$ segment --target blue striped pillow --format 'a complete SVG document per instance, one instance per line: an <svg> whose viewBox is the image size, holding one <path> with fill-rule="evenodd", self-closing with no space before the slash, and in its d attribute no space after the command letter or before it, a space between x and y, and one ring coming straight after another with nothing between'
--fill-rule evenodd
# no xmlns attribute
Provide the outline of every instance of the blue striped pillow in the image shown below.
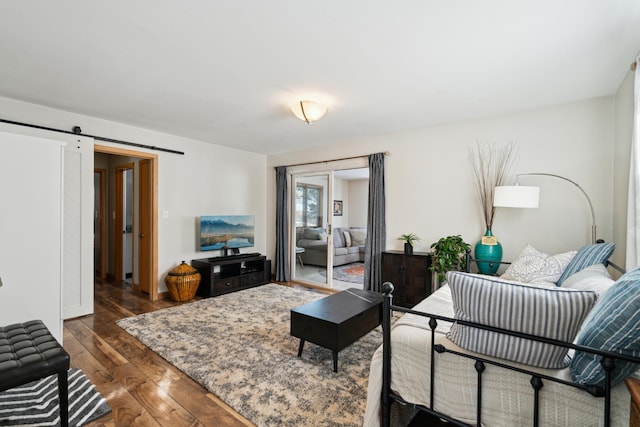
<svg viewBox="0 0 640 427"><path fill-rule="evenodd" d="M588 317L576 342L577 344L632 356L640 357L640 266L622 276L610 289L605 292ZM601 357L588 353L577 351L571 364L570 371L574 382L587 385L595 385L604 386L605 374L600 364ZM612 384L618 383L638 369L640 365L618 360L612 374Z"/></svg>
<svg viewBox="0 0 640 427"><path fill-rule="evenodd" d="M601 263L605 263L611 256L615 249L615 244L611 242L605 243L596 243L582 247L575 256L569 263L563 272L556 285L561 286L563 281L572 275L580 271L589 266Z"/></svg>
<svg viewBox="0 0 640 427"><path fill-rule="evenodd" d="M448 272L447 278L451 291L456 318L486 325L572 343L584 319L592 308L597 298L597 294L591 291L582 291L555 287L540 287L528 284L508 282L487 276L456 272ZM568 348L556 346L479 329L454 323L447 336L460 347L475 352L506 359L529 365L546 368L562 368L569 365Z"/></svg>

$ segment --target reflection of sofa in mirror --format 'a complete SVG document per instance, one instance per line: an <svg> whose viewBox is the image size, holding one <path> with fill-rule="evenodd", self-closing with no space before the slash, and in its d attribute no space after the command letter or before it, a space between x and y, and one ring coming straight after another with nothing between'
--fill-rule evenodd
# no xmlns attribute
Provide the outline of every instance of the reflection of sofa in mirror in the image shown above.
<svg viewBox="0 0 640 427"><path fill-rule="evenodd" d="M336 266L357 262L364 262L364 252L366 236L366 228L360 227L335 227L333 235L333 244L334 248L333 265ZM299 254L304 264L322 266L326 266L327 248L327 234L325 229L321 227L301 227L297 229L296 246L305 249L304 253Z"/></svg>

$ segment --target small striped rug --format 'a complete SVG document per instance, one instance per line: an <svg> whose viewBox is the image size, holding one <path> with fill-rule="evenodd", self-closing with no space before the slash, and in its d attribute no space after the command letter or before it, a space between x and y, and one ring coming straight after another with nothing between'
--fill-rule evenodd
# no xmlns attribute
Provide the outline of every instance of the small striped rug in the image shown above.
<svg viewBox="0 0 640 427"><path fill-rule="evenodd" d="M55 375L20 386L0 393L0 426L60 426L57 379ZM80 369L74 368L68 371L69 394L69 426L81 426L110 412L111 408Z"/></svg>

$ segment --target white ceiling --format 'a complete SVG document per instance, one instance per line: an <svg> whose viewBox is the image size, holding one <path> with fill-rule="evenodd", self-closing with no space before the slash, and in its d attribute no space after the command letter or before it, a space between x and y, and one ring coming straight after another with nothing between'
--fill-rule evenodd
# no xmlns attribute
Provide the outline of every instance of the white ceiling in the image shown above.
<svg viewBox="0 0 640 427"><path fill-rule="evenodd" d="M640 49L640 0L404 0L395 2L378 0L305 1L295 0L248 1L244 0L57 0L1 0L0 5L0 96L21 100L260 153L285 152L362 137L399 132L428 126L614 94ZM299 98L314 98L331 106L323 120L309 126L295 118L287 108ZM88 135L93 131L78 123Z"/></svg>

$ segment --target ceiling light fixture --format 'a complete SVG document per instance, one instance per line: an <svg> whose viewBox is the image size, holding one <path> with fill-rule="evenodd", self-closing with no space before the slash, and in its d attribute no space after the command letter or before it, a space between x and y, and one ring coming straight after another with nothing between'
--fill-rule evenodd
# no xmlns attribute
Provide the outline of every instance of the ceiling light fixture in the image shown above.
<svg viewBox="0 0 640 427"><path fill-rule="evenodd" d="M309 124L318 120L324 116L327 111L327 107L317 102L309 100L303 100L294 104L291 109L295 116Z"/></svg>

